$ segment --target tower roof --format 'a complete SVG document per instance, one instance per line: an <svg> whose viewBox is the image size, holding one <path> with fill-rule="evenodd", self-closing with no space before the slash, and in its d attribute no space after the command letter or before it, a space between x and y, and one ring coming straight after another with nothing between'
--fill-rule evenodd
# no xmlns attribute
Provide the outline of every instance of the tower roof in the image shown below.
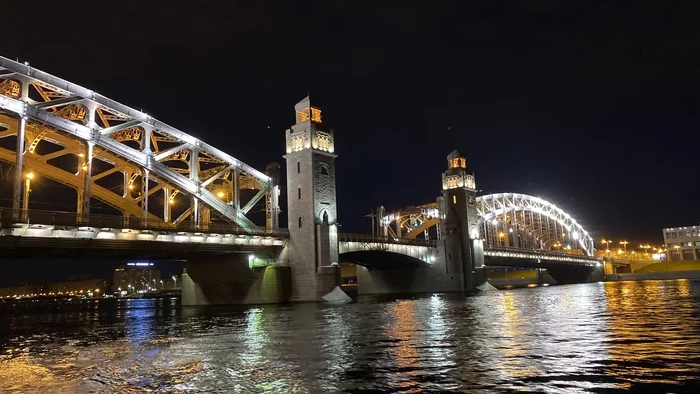
<svg viewBox="0 0 700 394"><path fill-rule="evenodd" d="M310 99L310 95L307 94L307 96L296 104L295 106L295 110L298 111L302 110L303 109L310 108L311 106Z"/></svg>
<svg viewBox="0 0 700 394"><path fill-rule="evenodd" d="M455 150L450 153L447 157L448 161L449 160L456 158L461 158L465 156L461 155L459 151L455 149Z"/></svg>

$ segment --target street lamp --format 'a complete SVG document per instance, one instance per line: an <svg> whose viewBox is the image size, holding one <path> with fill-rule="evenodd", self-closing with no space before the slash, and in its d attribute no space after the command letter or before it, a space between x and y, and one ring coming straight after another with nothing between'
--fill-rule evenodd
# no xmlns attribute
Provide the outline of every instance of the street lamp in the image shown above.
<svg viewBox="0 0 700 394"><path fill-rule="evenodd" d="M609 240L604 239L603 238L601 242L604 244L606 244L606 251L609 255L610 251L610 247L609 249L611 242L612 244L612 240L608 239Z"/></svg>
<svg viewBox="0 0 700 394"><path fill-rule="evenodd" d="M624 249L625 254L626 252L626 245L630 242L626 241L620 241L620 245L623 245Z"/></svg>
<svg viewBox="0 0 700 394"><path fill-rule="evenodd" d="M26 215L26 211L28 211L29 207L29 194L31 190L31 181L34 177L34 172L30 172L26 174L25 181L25 185L23 199L23 210Z"/></svg>
<svg viewBox="0 0 700 394"><path fill-rule="evenodd" d="M174 284L173 288L176 288L177 287L176 282L177 279L175 275L173 275L172 278L174 282Z"/></svg>

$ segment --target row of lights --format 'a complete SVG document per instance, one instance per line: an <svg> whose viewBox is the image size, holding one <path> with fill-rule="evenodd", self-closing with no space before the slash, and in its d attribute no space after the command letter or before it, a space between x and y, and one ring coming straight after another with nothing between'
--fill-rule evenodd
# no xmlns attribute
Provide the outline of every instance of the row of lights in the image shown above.
<svg viewBox="0 0 700 394"><path fill-rule="evenodd" d="M71 296L95 293L99 294L101 290L99 289L95 289L93 290L82 290L76 291L58 292L40 293L24 294L16 295L0 296L0 298L12 298L16 299L21 298L30 298L40 296L48 296L67 295Z"/></svg>

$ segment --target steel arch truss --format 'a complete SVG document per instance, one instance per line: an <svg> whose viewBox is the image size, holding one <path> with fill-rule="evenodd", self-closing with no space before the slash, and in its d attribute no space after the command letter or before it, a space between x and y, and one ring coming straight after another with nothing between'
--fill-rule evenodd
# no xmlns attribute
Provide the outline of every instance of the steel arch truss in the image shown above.
<svg viewBox="0 0 700 394"><path fill-rule="evenodd" d="M424 239L439 238L439 211L436 203L432 203L413 207L413 206L385 215L381 214L378 222L379 228L379 234L386 237L415 239L422 236ZM431 234L430 229L436 227L436 234Z"/></svg>
<svg viewBox="0 0 700 394"><path fill-rule="evenodd" d="M130 215L146 219L177 223L189 216L198 227L209 222L211 212L249 232L262 232L246 215L253 206L273 188L271 177L206 143L133 108L126 106L83 87L20 63L0 56L0 110L9 115L0 115L0 137L18 136L23 142L22 156L27 167L77 190L88 202L83 204L83 214L89 214L89 197L94 197ZM164 201L172 201L179 194L190 196L190 208L173 221L166 203L162 219L148 212L148 196L158 191L164 192ZM114 173L122 173L125 185L121 195L107 190L98 184L98 180ZM55 169L48 163L51 159L68 154L77 157L78 167L75 172ZM0 149L0 160L21 163L17 158L18 150ZM34 154L45 141L62 148L43 155ZM248 201L241 204L240 189L255 189L259 191ZM93 158L112 166L101 173L93 173ZM128 189L140 188L140 197L127 199Z"/></svg>
<svg viewBox="0 0 700 394"><path fill-rule="evenodd" d="M487 247L565 251L570 254L580 253L592 257L594 252L593 240L586 230L568 214L554 205L540 198L528 195L515 193L500 193L477 197L476 205L479 216L480 239L484 239ZM412 238L427 237L430 228L439 226L441 216L437 202L416 207L411 207L392 213L379 215L379 234L399 238Z"/></svg>
<svg viewBox="0 0 700 394"><path fill-rule="evenodd" d="M487 245L494 246L506 246L520 248L581 250L586 256L593 256L594 252L593 240L586 230L568 214L558 207L540 198L528 195L515 193L498 193L478 197L476 203L480 219L480 237L485 239Z"/></svg>

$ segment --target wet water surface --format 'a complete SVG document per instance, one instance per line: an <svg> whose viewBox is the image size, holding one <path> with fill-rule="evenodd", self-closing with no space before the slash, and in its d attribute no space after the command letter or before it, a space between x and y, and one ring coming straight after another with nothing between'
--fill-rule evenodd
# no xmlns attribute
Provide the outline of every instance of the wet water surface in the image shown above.
<svg viewBox="0 0 700 394"><path fill-rule="evenodd" d="M363 299L355 303L337 306L314 304L249 307L179 308L177 300L84 301L38 308L24 305L0 305L0 392L43 393L101 392L312 393L353 392L483 392L503 391L592 392L638 391L651 392L700 392L700 282L683 280L587 284L497 291L466 298L441 295L398 299Z"/></svg>

